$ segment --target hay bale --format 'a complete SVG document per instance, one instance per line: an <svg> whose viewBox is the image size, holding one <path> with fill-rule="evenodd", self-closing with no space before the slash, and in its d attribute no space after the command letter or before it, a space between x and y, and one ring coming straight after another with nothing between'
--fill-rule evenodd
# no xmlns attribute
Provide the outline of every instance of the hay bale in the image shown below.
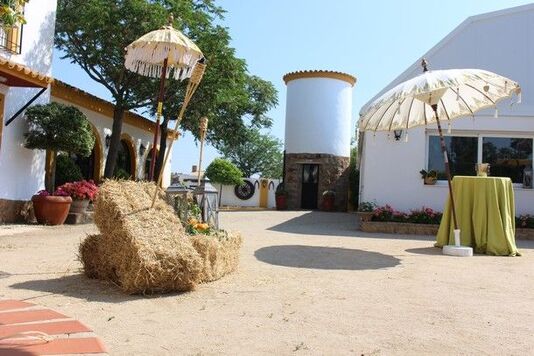
<svg viewBox="0 0 534 356"><path fill-rule="evenodd" d="M190 238L194 247L201 256L203 263L203 269L201 275L201 281L204 282L214 281L236 270L239 263L239 253L242 242L241 234L233 233L223 237L204 235L192 235Z"/></svg>
<svg viewBox="0 0 534 356"><path fill-rule="evenodd" d="M89 278L107 280L117 280L110 261L110 251L103 248L101 235L97 234L95 235L88 235L80 245L79 250L79 259L82 264L85 273Z"/></svg>
<svg viewBox="0 0 534 356"><path fill-rule="evenodd" d="M103 273L106 279L111 279L126 293L149 293L191 290L199 282L203 268L202 260L185 233L181 223L170 206L165 202L163 194L159 194L154 208L150 208L155 185L153 183L109 180L100 187L98 196L95 202L95 222L100 230L102 237L89 242L86 248L96 241L99 246L93 251L107 255L103 260L108 262L113 273ZM88 263L89 268L95 271L93 263ZM94 273L100 277L102 273Z"/></svg>

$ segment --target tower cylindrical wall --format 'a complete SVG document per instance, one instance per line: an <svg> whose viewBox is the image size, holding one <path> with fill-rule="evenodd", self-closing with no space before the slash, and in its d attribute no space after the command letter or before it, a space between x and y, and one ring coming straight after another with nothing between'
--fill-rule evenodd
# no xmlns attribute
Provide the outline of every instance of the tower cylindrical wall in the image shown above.
<svg viewBox="0 0 534 356"><path fill-rule="evenodd" d="M341 157L350 157L352 94L352 85L347 81L331 78L318 77L316 78L301 78L292 80L287 83L286 120L285 133L285 147L286 153L314 153L329 154Z"/></svg>

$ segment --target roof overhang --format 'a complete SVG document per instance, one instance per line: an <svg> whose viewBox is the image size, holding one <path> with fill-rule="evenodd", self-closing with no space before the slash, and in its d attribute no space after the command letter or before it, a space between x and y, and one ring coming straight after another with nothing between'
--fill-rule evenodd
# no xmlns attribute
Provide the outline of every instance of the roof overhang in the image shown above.
<svg viewBox="0 0 534 356"><path fill-rule="evenodd" d="M33 70L28 67L8 60L0 57L0 84L2 84L11 87L38 87L45 88L54 81L51 77Z"/></svg>

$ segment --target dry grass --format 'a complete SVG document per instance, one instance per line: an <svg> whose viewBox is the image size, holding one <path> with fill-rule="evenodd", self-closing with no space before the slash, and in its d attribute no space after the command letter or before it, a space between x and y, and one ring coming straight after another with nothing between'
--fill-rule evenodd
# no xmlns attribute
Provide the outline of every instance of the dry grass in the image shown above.
<svg viewBox="0 0 534 356"><path fill-rule="evenodd" d="M80 257L87 277L109 280L120 286L125 293L134 294L145 294L192 290L198 283L218 279L237 268L241 238L238 234L221 240L212 236L188 236L172 208L165 202L163 193L158 198L154 208L150 210L151 196L155 187L153 183L125 181L107 181L101 186L95 205L95 222L101 234L88 236L80 247Z"/></svg>
<svg viewBox="0 0 534 356"><path fill-rule="evenodd" d="M239 262L239 253L242 242L242 236L236 233L232 233L226 238L219 239L212 236L200 235L194 235L190 237L194 247L201 256L203 263L203 270L201 276L201 282L207 282L217 280L237 269Z"/></svg>

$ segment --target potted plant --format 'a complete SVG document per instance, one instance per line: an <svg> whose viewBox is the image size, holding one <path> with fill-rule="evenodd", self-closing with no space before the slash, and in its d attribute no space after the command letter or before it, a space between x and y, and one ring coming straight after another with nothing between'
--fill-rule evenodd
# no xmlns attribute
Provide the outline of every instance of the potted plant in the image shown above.
<svg viewBox="0 0 534 356"><path fill-rule="evenodd" d="M429 170L428 172L424 169L419 172L424 181L424 184L427 185L433 185L436 183L437 179L437 171L433 170Z"/></svg>
<svg viewBox="0 0 534 356"><path fill-rule="evenodd" d="M357 214L361 222L362 221L370 221L373 215L373 213L377 206L374 202L363 202L359 204Z"/></svg>
<svg viewBox="0 0 534 356"><path fill-rule="evenodd" d="M242 172L234 164L227 160L219 158L217 158L211 162L211 163L206 169L204 176L209 179L211 182L220 184L219 197L219 206L221 205L222 193L222 189L223 185L242 185L244 182L242 178Z"/></svg>
<svg viewBox="0 0 534 356"><path fill-rule="evenodd" d="M28 132L24 134L25 138L25 147L30 149L47 150L51 153L51 163L50 170L46 173L45 184L46 190L50 193L55 192L55 178L56 164L58 152L74 153L82 157L88 157L91 153L94 146L95 140L90 124L85 115L78 109L74 107L54 102L44 105L35 105L26 110L26 115L29 126Z"/></svg>
<svg viewBox="0 0 534 356"><path fill-rule="evenodd" d="M91 179L90 181L83 180L70 183L66 183L59 187L58 187L57 191L60 191L71 197L73 201L70 208L70 213L84 214L88 206L89 202L94 200L98 191L98 188Z"/></svg>
<svg viewBox="0 0 534 356"><path fill-rule="evenodd" d="M72 199L68 194L60 190L55 191L52 195L47 190L42 190L32 197L32 200L35 216L39 224L54 225L60 225L64 223L68 215Z"/></svg>
<svg viewBox="0 0 534 356"><path fill-rule="evenodd" d="M327 190L322 193L322 207L324 211L334 211L335 209L335 198L336 194L335 191L331 190Z"/></svg>
<svg viewBox="0 0 534 356"><path fill-rule="evenodd" d="M286 210L287 208L287 191L285 190L283 182L277 186L275 193L276 207L277 210Z"/></svg>

